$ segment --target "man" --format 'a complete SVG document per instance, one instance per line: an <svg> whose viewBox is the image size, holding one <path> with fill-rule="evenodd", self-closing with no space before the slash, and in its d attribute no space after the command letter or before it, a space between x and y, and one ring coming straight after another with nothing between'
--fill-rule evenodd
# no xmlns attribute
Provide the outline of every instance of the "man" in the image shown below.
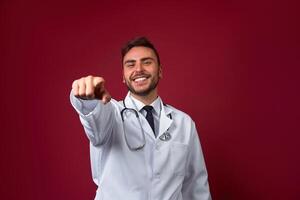
<svg viewBox="0 0 300 200"><path fill-rule="evenodd" d="M90 151L93 179L98 187L95 199L100 200L104 199L117 200L206 200L211 199L209 189L205 164L195 125L189 116L171 106L164 104L158 94L158 84L162 76L162 69L158 53L152 44L144 36L128 42L122 50L123 80L129 91L124 100L119 102L113 99L105 88L103 78L91 76L84 77L73 82L71 96L71 103L78 113L86 134L90 142Z"/></svg>

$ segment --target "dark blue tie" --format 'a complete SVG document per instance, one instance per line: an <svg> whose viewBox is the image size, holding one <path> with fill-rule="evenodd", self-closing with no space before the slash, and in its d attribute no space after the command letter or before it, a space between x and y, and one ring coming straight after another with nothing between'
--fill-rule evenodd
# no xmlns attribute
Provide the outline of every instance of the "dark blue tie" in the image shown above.
<svg viewBox="0 0 300 200"><path fill-rule="evenodd" d="M148 105L144 106L143 109L147 112L146 117L146 118L154 133L155 136L154 121L153 115L152 113L153 107Z"/></svg>

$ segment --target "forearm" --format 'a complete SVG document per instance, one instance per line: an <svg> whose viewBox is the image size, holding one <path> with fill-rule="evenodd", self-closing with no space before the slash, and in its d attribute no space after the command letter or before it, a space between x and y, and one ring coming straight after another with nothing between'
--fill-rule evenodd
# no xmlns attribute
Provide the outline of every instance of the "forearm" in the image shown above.
<svg viewBox="0 0 300 200"><path fill-rule="evenodd" d="M79 115L80 120L84 128L86 134L91 143L95 146L103 144L111 134L114 121L115 121L114 114L114 110L113 106L110 102L104 105L101 101L96 99L94 100L83 100L76 97L71 92L70 97L71 104Z"/></svg>

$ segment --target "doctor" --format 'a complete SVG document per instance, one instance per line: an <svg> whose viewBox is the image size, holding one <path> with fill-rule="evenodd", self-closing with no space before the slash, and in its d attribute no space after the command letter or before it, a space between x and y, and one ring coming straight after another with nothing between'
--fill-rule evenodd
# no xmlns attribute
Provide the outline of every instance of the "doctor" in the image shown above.
<svg viewBox="0 0 300 200"><path fill-rule="evenodd" d="M158 53L153 45L144 37L140 37L128 42L122 50L123 80L129 91L125 99L119 102L111 98L105 87L105 82L103 78L94 76L87 76L74 81L70 97L72 105L78 113L86 134L90 142L90 152L93 180L98 185L95 200L207 200L211 199L206 168L202 151L194 121L186 114L169 105L165 104L159 96L157 87L162 75L162 69Z"/></svg>

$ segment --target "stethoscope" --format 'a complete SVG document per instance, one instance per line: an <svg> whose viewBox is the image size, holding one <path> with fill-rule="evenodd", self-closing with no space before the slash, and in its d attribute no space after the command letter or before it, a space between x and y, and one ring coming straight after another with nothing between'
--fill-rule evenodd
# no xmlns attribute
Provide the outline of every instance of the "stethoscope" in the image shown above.
<svg viewBox="0 0 300 200"><path fill-rule="evenodd" d="M135 103L131 97L129 97L131 100L136 109L126 107L125 100L123 100L123 105L124 107L120 112L123 125L124 135L125 140L127 145L129 149L133 151L137 151L144 148L144 147L146 143L145 134L140 120L139 113L137 110L137 107ZM135 116L136 119L138 124L140 127L141 131L141 135L142 137L140 138L137 136L132 140L129 139L127 134L125 124L126 124L125 119L126 121L126 115ZM167 129L167 131L160 136L159 139L162 141L169 141L171 138L171 134L169 133L169 129ZM171 120L172 118L172 117L171 113L167 115ZM164 104L162 105L166 106L168 105ZM141 140L139 143L138 140ZM133 141L134 142L129 142L129 141Z"/></svg>

